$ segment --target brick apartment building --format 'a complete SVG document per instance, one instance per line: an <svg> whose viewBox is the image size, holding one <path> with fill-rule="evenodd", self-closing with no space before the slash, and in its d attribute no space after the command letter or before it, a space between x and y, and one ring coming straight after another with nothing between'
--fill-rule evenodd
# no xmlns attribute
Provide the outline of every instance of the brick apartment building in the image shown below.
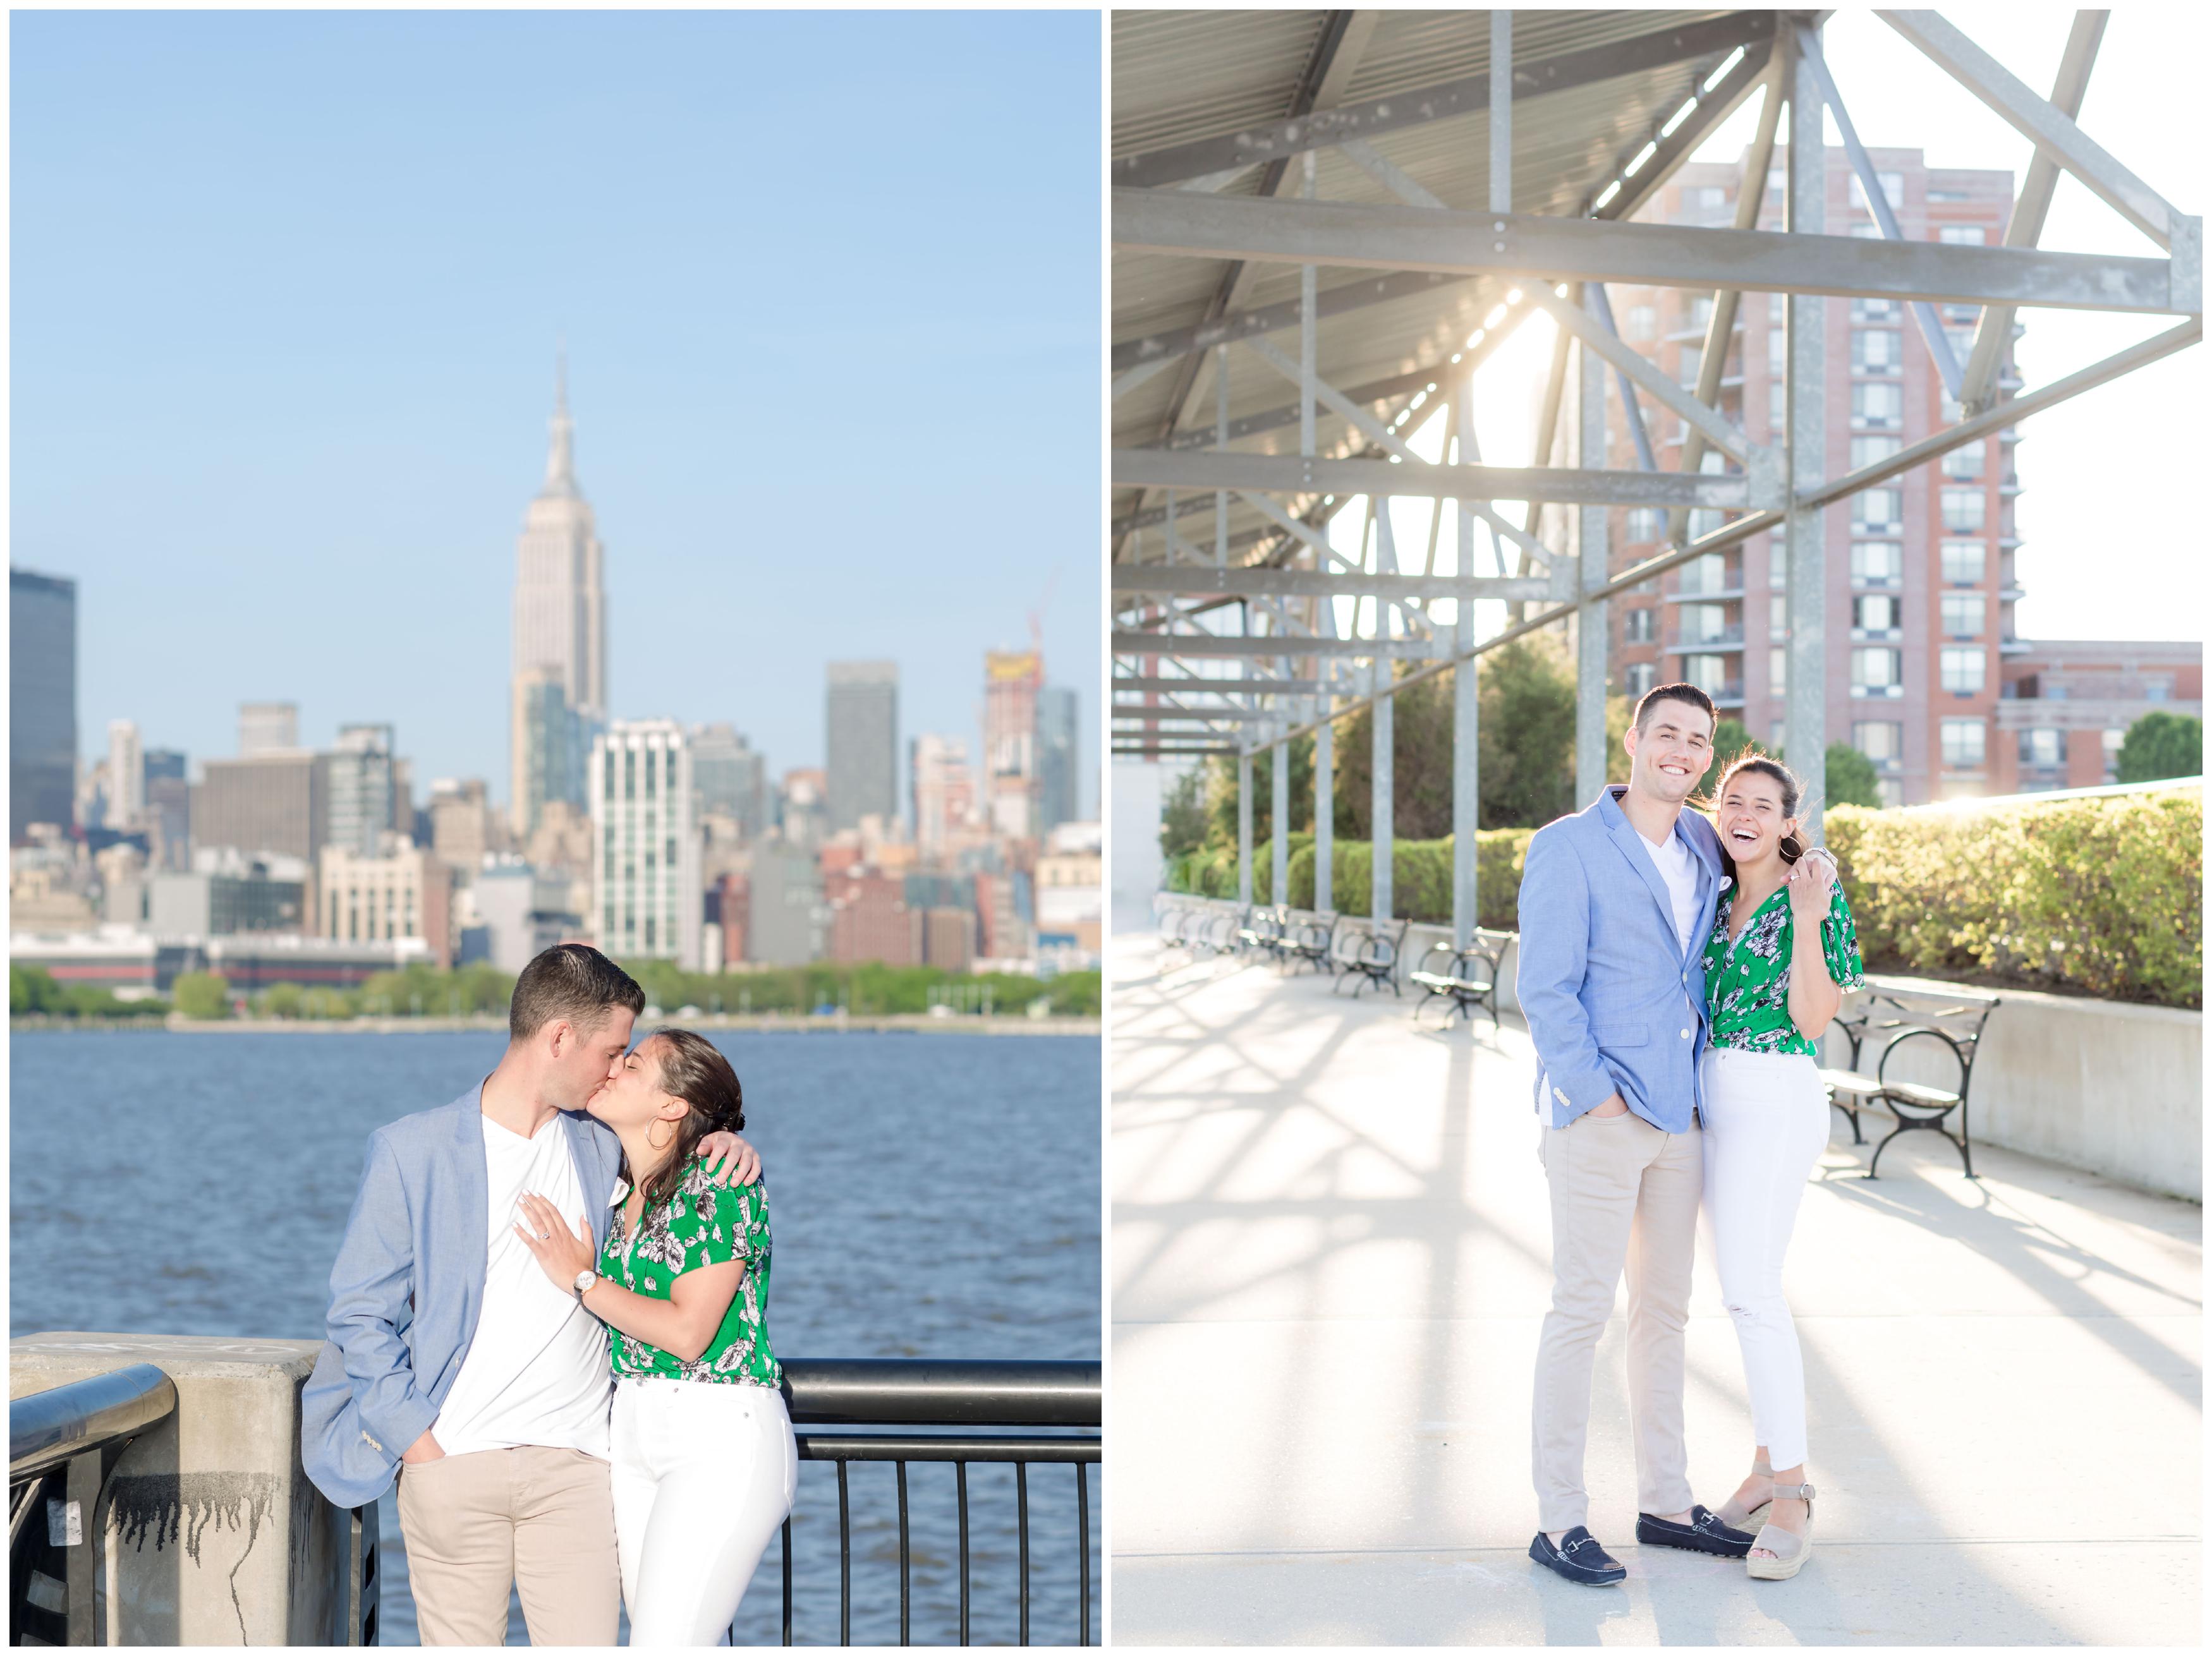
<svg viewBox="0 0 2212 1656"><path fill-rule="evenodd" d="M2201 646L2173 644L2035 645L2016 636L2016 431L2009 428L1827 509L1826 529L1829 740L1848 742L1875 762L1886 805L2102 781L2125 725L2160 701L2147 694L2162 682L2178 713L2201 696ZM1789 625L1784 538L1775 531L1668 573L1610 605L1615 688L1633 696L1668 680L1699 683L1760 743L1779 744L1785 722ZM1958 419L1910 307L1893 300L1833 299L1826 306L1827 475L1837 476L1921 440ZM1997 246L2013 206L2008 173L1927 167L1918 149L1874 149L1874 167L1906 238ZM1744 294L1721 380L1721 410L1756 440L1782 442L1786 408L1785 335L1780 295ZM1708 294L1612 285L1607 292L1620 334L1686 388L1697 385L1711 299ZM1643 216L1674 224L1732 225L1741 167L1687 164ZM1842 150L1828 150L1827 233L1872 237L1880 232ZM1610 559L1616 570L1653 555L1668 534L1665 512L1638 509L1613 514ZM2095 678L2096 713L2070 707L2063 719L2014 706L2046 683L2064 689L2069 671ZM1684 422L1643 399L1649 440L1662 469L1680 466ZM1978 307L1936 307L1961 368L1970 355ZM1776 150L1759 227L1781 229L1785 156ZM1609 385L1611 464L1639 464ZM1717 513L1692 514L1693 536L1720 526ZM2019 385L2008 342L1998 383ZM2052 676L2031 664L2082 664Z"/></svg>

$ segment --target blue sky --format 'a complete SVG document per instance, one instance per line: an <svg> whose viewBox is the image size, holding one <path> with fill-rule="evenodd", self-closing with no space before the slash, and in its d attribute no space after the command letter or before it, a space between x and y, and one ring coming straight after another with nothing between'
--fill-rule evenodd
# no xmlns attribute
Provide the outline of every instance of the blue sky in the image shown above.
<svg viewBox="0 0 2212 1656"><path fill-rule="evenodd" d="M824 661L889 655L902 663L902 731L976 737L984 649L1024 643L1029 610L1053 587L1043 633L1049 679L1081 694L1086 771L1096 766L1098 657L1099 21L1092 13L29 13L12 16L12 561L78 579L81 743L98 754L110 718L136 718L149 745L230 755L241 700L295 699L311 744L351 720L391 720L416 776L483 775L506 798L509 610L516 531L544 470L556 337L567 338L578 471L607 549L612 713L734 721L781 770L821 762Z"/></svg>

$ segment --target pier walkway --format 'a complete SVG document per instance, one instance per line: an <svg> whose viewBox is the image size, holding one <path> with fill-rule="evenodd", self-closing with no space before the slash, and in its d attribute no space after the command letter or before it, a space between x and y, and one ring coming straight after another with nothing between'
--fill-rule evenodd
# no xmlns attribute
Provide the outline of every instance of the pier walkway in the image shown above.
<svg viewBox="0 0 2212 1656"><path fill-rule="evenodd" d="M1788 1277L1806 1360L1818 1502L1815 1556L1795 1581L1752 1583L1739 1563L1638 1545L1620 1316L1599 1350L1588 1468L1594 1529L1630 1571L1622 1589L1577 1588L1531 1563L1528 1427L1533 1356L1549 1289L1549 1221L1531 1101L1533 1049L1517 1021L1415 1033L1409 999L1332 997L1327 980L1225 960L1195 962L1140 934L1115 939L1110 955L1114 1514L1109 1635L1120 1644L1464 1643L2195 1644L2200 1636L2201 1209L1978 1143L1976 1183L1932 1134L1899 1139L1872 1182L1841 1119L1801 1211ZM1702 1242L1689 1337L1688 1442L1698 1498L1717 1507L1747 1468L1751 1447L1739 1356Z"/></svg>

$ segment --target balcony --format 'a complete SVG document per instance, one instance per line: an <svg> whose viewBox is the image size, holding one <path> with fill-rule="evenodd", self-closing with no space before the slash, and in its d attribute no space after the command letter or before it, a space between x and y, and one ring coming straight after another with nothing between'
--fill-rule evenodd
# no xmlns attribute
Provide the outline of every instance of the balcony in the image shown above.
<svg viewBox="0 0 2212 1656"><path fill-rule="evenodd" d="M1867 644L1902 643L1903 631L1899 627L1882 628L1855 628L1850 630L1850 642Z"/></svg>
<svg viewBox="0 0 2212 1656"><path fill-rule="evenodd" d="M1850 688L1850 694L1853 700L1881 700L1902 699L1904 693L1903 684L1869 685L1854 683Z"/></svg>
<svg viewBox="0 0 2212 1656"><path fill-rule="evenodd" d="M2033 646L2028 642L2008 637L2000 640L1999 649L2001 656L2017 656L2030 652Z"/></svg>
<svg viewBox="0 0 2212 1656"><path fill-rule="evenodd" d="M1687 602L1715 602L1742 598L1746 593L1740 576L1731 577L1728 585L1701 587L1686 587L1662 591L1662 601L1669 603Z"/></svg>
<svg viewBox="0 0 2212 1656"><path fill-rule="evenodd" d="M1670 635L1666 646L1668 652L1677 654L1716 653L1729 652L1741 652L1744 646L1743 630L1740 626L1729 628L1717 635L1700 636L1680 634Z"/></svg>

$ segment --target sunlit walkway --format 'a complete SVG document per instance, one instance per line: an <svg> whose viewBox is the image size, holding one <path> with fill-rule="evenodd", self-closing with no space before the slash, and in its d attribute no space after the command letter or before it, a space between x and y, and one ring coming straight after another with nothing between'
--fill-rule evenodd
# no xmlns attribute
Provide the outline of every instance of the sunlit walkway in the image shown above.
<svg viewBox="0 0 2212 1656"><path fill-rule="evenodd" d="M1517 1022L1415 1034L1407 1001L1332 998L1326 981L1226 961L1195 964L1140 936L1112 949L1112 1635L1119 1643L2195 1643L2199 1636L2201 1210L1978 1143L1978 1184L1964 1181L1949 1148L1924 1136L1899 1140L1872 1183L1841 1119L1800 1218L1789 1279L1806 1356L1819 1505L1815 1557L1793 1582L1751 1583L1738 1563L1633 1544L1635 1491L1618 1317L1600 1352L1589 1465L1593 1527L1631 1572L1623 1589L1577 1588L1528 1561L1529 1375L1548 1287L1548 1216L1531 1103L1531 1046ZM1691 1468L1700 1499L1717 1507L1748 1465L1747 1417L1735 1342L1702 1257L1689 1337Z"/></svg>

